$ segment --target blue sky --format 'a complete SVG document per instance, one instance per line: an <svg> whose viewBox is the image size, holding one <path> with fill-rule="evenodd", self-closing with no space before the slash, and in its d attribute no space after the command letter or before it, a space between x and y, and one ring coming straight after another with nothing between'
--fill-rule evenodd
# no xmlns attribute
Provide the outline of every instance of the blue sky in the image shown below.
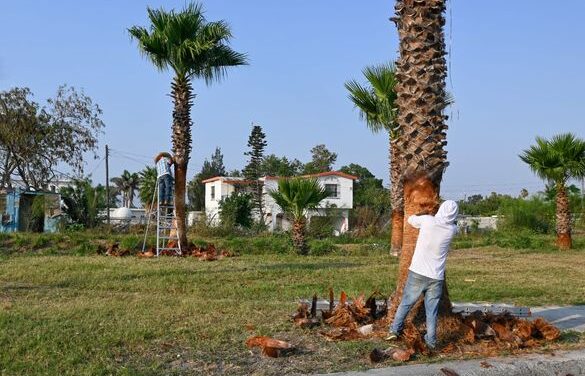
<svg viewBox="0 0 585 376"><path fill-rule="evenodd" d="M208 20L226 19L234 32L233 48L249 54L250 65L233 69L224 81L207 88L201 81L193 83L197 97L192 108L194 143L189 175L195 174L217 145L222 149L228 169L244 167L246 143L252 121L262 125L267 135L268 152L308 161L311 147L322 142L339 155L336 167L357 162L387 181L387 140L385 134L370 134L346 96L343 82L360 77L363 66L396 59L398 43L394 25L389 20L395 2L388 0L295 0L208 0L204 2ZM516 156L539 135L547 137L560 132L573 132L585 138L585 122L581 113L585 106L583 65L585 60L585 26L581 22L585 1L567 0L560 6L543 0L487 1L448 0L447 36L450 76L447 85L457 103L452 107L447 149L450 162L441 190L446 199L493 191L517 194L523 186L532 192L542 189L543 185ZM171 74L158 72L139 52L125 30L131 25L147 25L146 7L182 8L184 1L0 1L0 91L15 86L29 86L39 102L54 94L60 83L82 88L103 108L106 127L101 143L100 158L106 143L114 150L110 164L112 177L125 169L137 171L159 150L170 149L171 100L168 96ZM93 172L94 181L104 182L103 163L89 159L86 172Z"/></svg>

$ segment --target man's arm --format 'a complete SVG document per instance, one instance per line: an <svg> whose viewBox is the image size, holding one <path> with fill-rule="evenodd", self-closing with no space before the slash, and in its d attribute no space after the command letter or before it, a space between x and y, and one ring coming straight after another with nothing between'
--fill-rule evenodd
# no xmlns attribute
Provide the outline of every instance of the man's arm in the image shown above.
<svg viewBox="0 0 585 376"><path fill-rule="evenodd" d="M422 224L422 216L416 215L412 215L408 217L407 222L412 226L416 228L420 228Z"/></svg>

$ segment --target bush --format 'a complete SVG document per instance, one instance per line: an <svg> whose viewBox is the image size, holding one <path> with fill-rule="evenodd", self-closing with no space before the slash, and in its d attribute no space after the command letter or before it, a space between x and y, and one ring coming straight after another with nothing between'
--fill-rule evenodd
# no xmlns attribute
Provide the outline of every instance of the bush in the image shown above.
<svg viewBox="0 0 585 376"><path fill-rule="evenodd" d="M134 235L129 235L124 237L123 237L120 242L120 248L124 250L132 250L136 249L140 246L141 247L144 240L144 238L140 236Z"/></svg>
<svg viewBox="0 0 585 376"><path fill-rule="evenodd" d="M331 216L313 216L310 220L307 231L307 235L311 238L320 239L327 238L333 235L335 227L335 222L337 221L337 217Z"/></svg>
<svg viewBox="0 0 585 376"><path fill-rule="evenodd" d="M309 241L309 255L320 256L329 254L335 251L337 247L334 242L329 239L324 239L322 240L317 239Z"/></svg>
<svg viewBox="0 0 585 376"><path fill-rule="evenodd" d="M544 234L550 233L554 231L555 206L554 202L547 202L539 198L535 197L527 200L519 199L511 199L503 201L500 210L502 218L498 224L498 228L504 230L526 229L535 233Z"/></svg>
<svg viewBox="0 0 585 376"><path fill-rule="evenodd" d="M222 199L219 203L219 216L223 225L228 227L239 226L246 228L250 228L252 225L252 206L251 195L246 193L236 192L234 194Z"/></svg>
<svg viewBox="0 0 585 376"><path fill-rule="evenodd" d="M50 241L47 235L41 234L42 235L35 236L32 241L31 245L33 249L38 249L46 247L50 242Z"/></svg>

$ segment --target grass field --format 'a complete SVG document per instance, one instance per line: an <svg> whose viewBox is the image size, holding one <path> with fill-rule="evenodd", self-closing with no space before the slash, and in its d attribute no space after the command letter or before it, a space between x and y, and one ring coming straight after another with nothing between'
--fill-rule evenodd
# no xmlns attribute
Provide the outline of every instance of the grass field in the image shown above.
<svg viewBox="0 0 585 376"><path fill-rule="evenodd" d="M12 254L0 258L0 375L127 375L194 374L274 375L372 368L366 356L374 347L383 345L375 340L331 343L312 332L293 327L289 319L298 299L317 293L324 298L330 286L338 292L343 289L351 296L376 290L388 294L393 288L398 263L378 250L368 255L305 257L290 255L245 255L213 262L203 262L188 258L139 259L134 257L117 258L102 256ZM531 251L485 247L452 251L448 266L448 278L452 301L482 301L514 303L524 305L562 304L585 304L585 251ZM301 349L290 357L271 359L249 351L243 344L250 335L268 335L291 341Z"/></svg>

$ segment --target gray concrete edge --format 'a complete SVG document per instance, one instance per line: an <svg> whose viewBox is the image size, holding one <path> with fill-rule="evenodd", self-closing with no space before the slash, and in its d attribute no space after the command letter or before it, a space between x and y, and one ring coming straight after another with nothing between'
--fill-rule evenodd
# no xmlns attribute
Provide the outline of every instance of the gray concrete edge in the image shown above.
<svg viewBox="0 0 585 376"><path fill-rule="evenodd" d="M456 373L452 375L469 376L522 376L526 375L543 376L553 375L566 376L585 375L585 349L569 351L561 351L544 354L526 354L518 356L486 358L458 361L450 361L428 364L416 364L359 371L341 372L326 375L331 376L385 376L390 375L413 376L444 376L450 374L440 370L446 368Z"/></svg>

